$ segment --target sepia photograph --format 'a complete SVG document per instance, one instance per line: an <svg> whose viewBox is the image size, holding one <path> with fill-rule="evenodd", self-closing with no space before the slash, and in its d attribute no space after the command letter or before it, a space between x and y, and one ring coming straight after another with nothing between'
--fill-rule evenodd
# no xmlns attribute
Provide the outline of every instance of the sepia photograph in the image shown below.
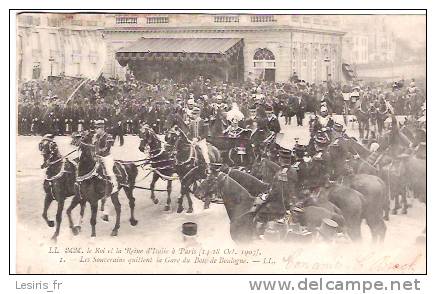
<svg viewBox="0 0 436 294"><path fill-rule="evenodd" d="M15 87L10 89L15 109L11 117L16 123L16 154L11 154L15 167L16 195L10 195L15 207L15 256L10 257L17 274L427 274L427 269L427 146L426 102L427 98L427 19L425 10L407 14L393 10L371 15L352 10L342 14L326 10L319 14L309 10L272 12L266 11L200 11L196 12L139 10L135 11L45 11L15 12L16 35L10 37L17 51L10 54L16 58Z"/></svg>

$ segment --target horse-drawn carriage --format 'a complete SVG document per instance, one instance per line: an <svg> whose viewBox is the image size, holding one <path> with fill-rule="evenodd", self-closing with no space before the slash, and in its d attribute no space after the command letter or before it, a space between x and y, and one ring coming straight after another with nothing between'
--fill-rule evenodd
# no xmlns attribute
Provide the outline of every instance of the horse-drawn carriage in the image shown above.
<svg viewBox="0 0 436 294"><path fill-rule="evenodd" d="M221 135L209 137L207 141L211 143L213 146L217 147L221 154L222 161L226 164L233 167L241 167L248 170L252 163L255 156L251 140L252 131L248 129L241 129L235 132L228 132Z"/></svg>

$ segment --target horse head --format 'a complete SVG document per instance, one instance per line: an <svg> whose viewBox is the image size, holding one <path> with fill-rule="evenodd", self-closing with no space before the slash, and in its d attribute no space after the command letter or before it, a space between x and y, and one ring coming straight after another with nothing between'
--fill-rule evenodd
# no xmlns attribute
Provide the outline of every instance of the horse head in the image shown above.
<svg viewBox="0 0 436 294"><path fill-rule="evenodd" d="M83 158L81 157L85 156L88 158L92 158L95 151L95 144L93 144L93 140L95 132L90 130L86 130L80 133L80 137L77 142L78 142L78 150L80 151L80 155L79 158Z"/></svg>
<svg viewBox="0 0 436 294"><path fill-rule="evenodd" d="M153 147L151 146L155 141L159 141L156 134L152 128L146 124L142 125L139 132L140 144L138 148L141 152L144 152L146 147L146 146Z"/></svg>
<svg viewBox="0 0 436 294"><path fill-rule="evenodd" d="M169 129L165 134L164 139L167 144L173 147L176 146L177 141L179 136L179 132L177 130L173 129Z"/></svg>
<svg viewBox="0 0 436 294"><path fill-rule="evenodd" d="M41 166L42 169L47 167L49 166L51 161L58 159L60 155L56 141L55 143L52 138L48 138L44 137L40 142L38 145L40 151L43 157L43 163Z"/></svg>
<svg viewBox="0 0 436 294"><path fill-rule="evenodd" d="M214 193L217 193L219 188L218 175L217 173L210 173L205 180L203 180L194 193L194 196L199 199L206 199L207 195L210 195Z"/></svg>

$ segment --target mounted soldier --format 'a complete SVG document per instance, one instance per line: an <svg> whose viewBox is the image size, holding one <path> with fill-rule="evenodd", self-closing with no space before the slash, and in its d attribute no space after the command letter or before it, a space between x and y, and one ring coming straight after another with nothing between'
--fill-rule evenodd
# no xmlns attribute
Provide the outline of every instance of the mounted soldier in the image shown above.
<svg viewBox="0 0 436 294"><path fill-rule="evenodd" d="M188 126L189 124L189 123L193 118L193 111L195 107L195 100L192 98L190 98L187 102L187 106L185 107L183 113L184 111L184 115L183 117L184 121Z"/></svg>
<svg viewBox="0 0 436 294"><path fill-rule="evenodd" d="M103 165L107 175L109 178L112 185L112 190L110 194L115 194L118 190L117 178L116 177L113 170L114 166L114 160L111 154L110 155L110 150L113 145L114 141L112 136L105 131L104 126L105 128L104 120L98 120L94 123L96 130L93 139L93 143L95 146L95 155L100 161Z"/></svg>

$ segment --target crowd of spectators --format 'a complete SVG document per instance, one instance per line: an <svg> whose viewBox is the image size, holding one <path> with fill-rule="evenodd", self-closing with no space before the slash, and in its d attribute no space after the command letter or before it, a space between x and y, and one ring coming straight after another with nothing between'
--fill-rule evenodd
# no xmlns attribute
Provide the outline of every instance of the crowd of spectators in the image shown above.
<svg viewBox="0 0 436 294"><path fill-rule="evenodd" d="M303 101L302 108L304 112L318 112L321 102L326 102L330 113L347 113L351 114L362 99L373 103L390 104L395 114L419 116L422 106L426 99L425 84L416 81L378 82L365 83L360 81L343 83L325 82L317 84L311 84L294 77L287 83L275 83L258 80L239 83L225 82L200 76L188 82L179 82L169 79L164 79L150 83L137 80L132 73L128 73L125 80L101 77L95 81L64 77L53 77L49 80L33 80L19 84L18 95L18 133L22 135L53 133L59 135L67 134L81 129L92 128L93 121L103 119L109 126L119 123L126 133L137 133L142 122L156 125L158 132L163 131L166 116L174 111L181 111L189 99L195 99L202 107L215 102L218 96L230 106L234 101L239 105L242 112L249 117L249 108L259 103L271 105L276 115L282 115L290 118L296 114L295 103Z"/></svg>

